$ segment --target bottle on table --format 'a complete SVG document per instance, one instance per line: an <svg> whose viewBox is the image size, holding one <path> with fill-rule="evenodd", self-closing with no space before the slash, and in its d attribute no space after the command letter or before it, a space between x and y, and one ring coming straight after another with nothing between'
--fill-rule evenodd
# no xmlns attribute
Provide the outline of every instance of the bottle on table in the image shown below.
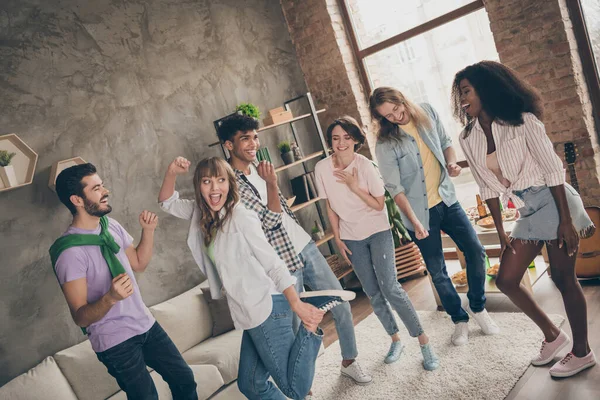
<svg viewBox="0 0 600 400"><path fill-rule="evenodd" d="M478 214L480 219L485 218L488 214L485 206L479 194L476 195L477 203L477 208Z"/></svg>

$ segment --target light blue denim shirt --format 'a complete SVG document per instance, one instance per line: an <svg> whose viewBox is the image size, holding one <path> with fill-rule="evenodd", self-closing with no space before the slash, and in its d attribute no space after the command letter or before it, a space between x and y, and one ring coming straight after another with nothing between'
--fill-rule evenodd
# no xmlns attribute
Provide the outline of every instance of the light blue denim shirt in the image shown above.
<svg viewBox="0 0 600 400"><path fill-rule="evenodd" d="M415 140L400 128L400 137L386 140L378 139L376 146L376 155L380 170L387 190L393 198L401 192L405 194L417 218L423 225L425 229L429 230L429 212L428 203L423 165L418 146ZM424 142L430 149L441 165L442 171L438 191L444 203L448 206L453 205L457 200L454 186L446 169L446 163L443 151L452 145L452 140L446 132L438 114L431 105L425 103L420 105L432 122L432 129L417 128L419 133ZM414 227L405 214L401 212L403 221L407 228L414 232Z"/></svg>

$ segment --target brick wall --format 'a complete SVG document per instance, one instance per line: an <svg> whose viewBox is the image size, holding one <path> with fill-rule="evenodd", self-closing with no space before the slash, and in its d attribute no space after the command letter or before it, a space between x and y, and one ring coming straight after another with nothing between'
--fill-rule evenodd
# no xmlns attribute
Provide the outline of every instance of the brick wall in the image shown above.
<svg viewBox="0 0 600 400"><path fill-rule="evenodd" d="M484 0L494 38L501 62L514 69L541 93L545 108L544 122L549 136L555 145L556 152L563 158L563 144L570 141L575 142L579 150L576 168L581 194L587 204L600 203L600 150L589 96L574 35L565 0Z"/></svg>
<svg viewBox="0 0 600 400"><path fill-rule="evenodd" d="M280 0L288 27L307 85L319 108L323 107L328 110L320 116L320 120L324 131L335 118L345 114L352 116L364 127L370 127L370 119L366 97L360 79L355 58L347 36L337 0ZM371 158L370 148L374 148L373 139L369 133L369 146L364 146L361 153ZM371 128L366 131L372 132Z"/></svg>

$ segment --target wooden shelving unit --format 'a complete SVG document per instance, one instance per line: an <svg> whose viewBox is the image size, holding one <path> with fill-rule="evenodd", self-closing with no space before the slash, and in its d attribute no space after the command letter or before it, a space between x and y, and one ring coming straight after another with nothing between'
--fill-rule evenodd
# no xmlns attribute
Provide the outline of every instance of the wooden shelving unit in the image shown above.
<svg viewBox="0 0 600 400"><path fill-rule="evenodd" d="M310 112L300 115L289 120L265 126L257 130L257 132L263 132L281 126L288 125L291 129L293 140L301 148L302 148L294 122L307 119L312 119L316 133L318 137L320 150L307 155L303 158L287 165L281 166L275 169L276 173L284 171L297 166L302 166L305 175L310 172L307 162L318 158L327 155L328 147L317 115L327 111L324 109L316 109L312 96L309 92L305 94L286 101L283 105L286 110L290 111L290 104L305 100L308 105ZM299 204L295 204L290 207L291 211L295 213L303 209L312 205L316 206L321 226L327 226L325 213L319 204L320 198L316 197ZM352 272L352 267L343 263L335 262L331 268L339 279ZM329 231L323 238L316 242L317 246L321 246L327 244L331 254L335 254L335 250L330 240L335 236ZM224 155L227 159L227 151L219 142L215 142L208 145L212 147L220 145ZM221 122L227 116L213 122L216 132ZM328 257L338 257L334 255Z"/></svg>
<svg viewBox="0 0 600 400"><path fill-rule="evenodd" d="M18 184L14 186L6 187L0 178L0 192L12 190L28 185L32 183L38 158L38 154L34 151L22 140L15 134L8 134L6 135L0 136L0 150L4 150L16 153L10 164L14 169Z"/></svg>

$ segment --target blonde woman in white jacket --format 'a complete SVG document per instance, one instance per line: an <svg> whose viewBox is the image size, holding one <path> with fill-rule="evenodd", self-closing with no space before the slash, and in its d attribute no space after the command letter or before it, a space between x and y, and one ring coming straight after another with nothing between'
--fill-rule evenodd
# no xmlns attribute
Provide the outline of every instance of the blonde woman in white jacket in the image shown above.
<svg viewBox="0 0 600 400"><path fill-rule="evenodd" d="M177 217L191 220L188 243L199 266L208 279L213 298L219 298L225 292L236 329L244 330L242 341L238 377L238 386L243 394L250 399L303 399L309 392L314 376L316 358L322 341L322 332L318 326L322 319L325 311L354 297L354 293L343 291L309 292L299 297L294 287L295 279L268 242L263 232L258 217L238 202L239 198L235 174L226 161L215 157L202 160L197 165L194 177L195 200L181 200L175 189L176 175L188 172L190 163L180 156L170 164L159 195L159 201L163 210ZM291 312L296 313L304 323L295 335L293 334ZM264 380L265 384L257 387L254 382ZM271 375L278 386L267 381Z"/></svg>

